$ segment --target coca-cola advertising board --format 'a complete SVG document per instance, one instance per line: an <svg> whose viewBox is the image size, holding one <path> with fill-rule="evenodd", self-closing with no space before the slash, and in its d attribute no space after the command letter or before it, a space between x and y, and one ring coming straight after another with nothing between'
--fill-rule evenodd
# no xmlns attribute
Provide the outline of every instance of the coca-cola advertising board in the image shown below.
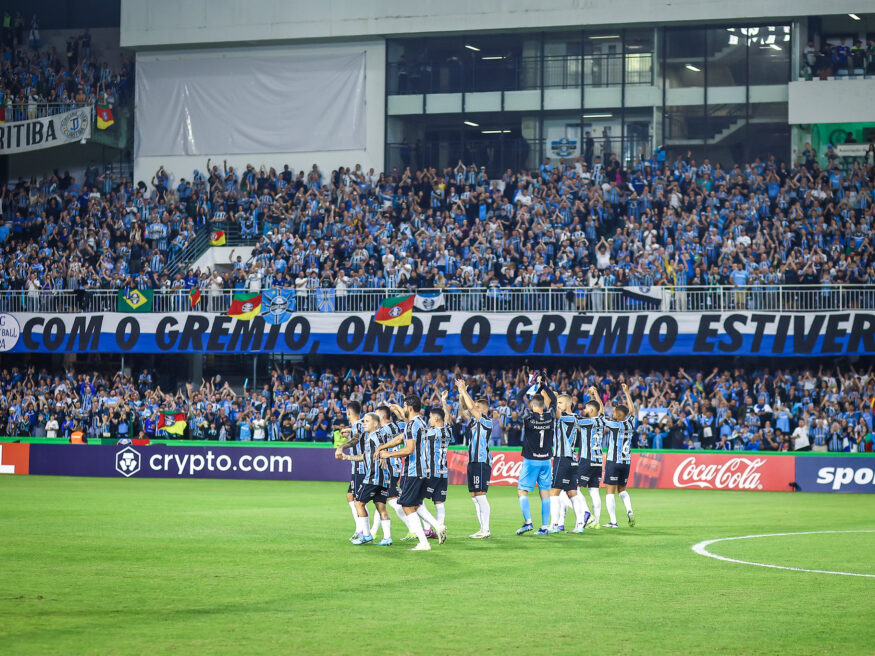
<svg viewBox="0 0 875 656"><path fill-rule="evenodd" d="M736 452L705 454L692 452L688 454L648 452L632 454L631 471L629 486L639 488L790 491L790 484L795 478L795 458L791 456L766 455L748 452ZM523 458L519 451L493 451L491 485L517 485ZM449 484L467 484L467 451L451 451L448 456Z"/></svg>
<svg viewBox="0 0 875 656"><path fill-rule="evenodd" d="M766 455L754 452L733 452L709 454L695 453L649 453L633 454L630 482L630 487L643 488L734 490L751 491L791 491L790 483L795 480L795 460L794 456Z"/></svg>

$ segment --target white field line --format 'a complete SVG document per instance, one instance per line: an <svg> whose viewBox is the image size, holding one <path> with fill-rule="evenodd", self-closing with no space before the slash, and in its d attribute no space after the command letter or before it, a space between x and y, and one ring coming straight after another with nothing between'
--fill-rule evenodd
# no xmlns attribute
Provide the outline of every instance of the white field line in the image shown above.
<svg viewBox="0 0 875 656"><path fill-rule="evenodd" d="M875 578L875 574L870 574L800 568L741 560L718 555L710 552L707 548L711 545L719 542L763 538L802 535L851 533L875 533L875 530L833 530L829 531L816 531L766 534L721 538L702 541L692 546L692 550L700 555L728 562L778 569L803 572L849 576L871 578Z"/></svg>

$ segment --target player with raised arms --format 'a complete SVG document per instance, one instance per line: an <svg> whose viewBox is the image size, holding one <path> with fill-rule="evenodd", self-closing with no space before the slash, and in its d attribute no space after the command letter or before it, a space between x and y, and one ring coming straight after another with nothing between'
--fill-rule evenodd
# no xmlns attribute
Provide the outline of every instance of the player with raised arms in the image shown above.
<svg viewBox="0 0 875 656"><path fill-rule="evenodd" d="M578 418L579 450L579 484L580 488L588 489L592 504L592 515L586 527L598 529L599 525L601 509L601 501L599 488L602 476L603 460L602 448L603 420L603 414L604 408L596 388L592 385L588 390L590 400L585 404L583 413Z"/></svg>
<svg viewBox="0 0 875 656"><path fill-rule="evenodd" d="M629 526L635 526L635 520L630 498L626 488L630 470L631 456L631 443L637 417L636 409L629 393L627 384L623 382L622 387L626 403L615 406L612 419L604 419L603 423L607 434L607 452L605 456L605 465L604 476L606 487L606 505L610 520L608 527L617 528L615 501L615 494L618 492L626 507Z"/></svg>
<svg viewBox="0 0 875 656"><path fill-rule="evenodd" d="M468 488L474 502L480 529L468 537L475 539L486 539L491 536L490 525L491 508L486 497L491 476L491 456L488 442L494 423L489 417L489 404L487 399L481 397L475 402L469 394L467 383L459 377L455 382L460 398L460 407L471 415L472 419L468 452L469 460L467 468Z"/></svg>
<svg viewBox="0 0 875 656"><path fill-rule="evenodd" d="M523 421L522 450L523 462L518 483L518 497L525 524L515 532L520 535L533 530L529 498L528 494L533 491L537 483L541 498L542 525L535 535L545 535L549 533L551 518L551 505L550 492L552 488L552 477L551 460L556 420L555 411L555 394L546 386L543 371L531 377L528 385L521 388L516 400L519 405L526 406L520 414ZM526 397L535 393L527 403Z"/></svg>
<svg viewBox="0 0 875 656"><path fill-rule="evenodd" d="M390 522L386 507L387 471L377 459L376 454L380 446L379 427L379 417L373 413L368 413L363 420L364 437L360 441L361 453L353 455L341 454L341 459L356 462L361 462L363 466L362 478L355 495L358 525L358 534L352 542L356 545L366 544L374 541L371 531L365 506L369 502L373 502L381 519L383 538L379 544L381 546L392 546Z"/></svg>
<svg viewBox="0 0 875 656"><path fill-rule="evenodd" d="M445 516L446 512L445 507L448 483L447 453L449 444L453 442L452 423L452 416L447 403L448 391L444 390L440 395L441 407L432 407L429 412L429 427L427 433L431 452L433 456L431 476L426 491L425 498L433 501L435 508L435 517L440 524L446 526ZM424 503L421 509L426 508Z"/></svg>

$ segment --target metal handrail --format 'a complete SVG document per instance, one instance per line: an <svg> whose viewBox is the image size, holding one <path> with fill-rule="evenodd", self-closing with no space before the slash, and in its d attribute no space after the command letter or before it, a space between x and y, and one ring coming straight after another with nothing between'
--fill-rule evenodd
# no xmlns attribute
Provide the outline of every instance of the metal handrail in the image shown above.
<svg viewBox="0 0 875 656"><path fill-rule="evenodd" d="M51 102L41 101L34 103L25 102L23 103L13 103L6 105L5 120L7 123L31 120L34 118L43 118L67 112L79 108L91 108L94 102L78 103L72 100L67 102ZM32 109L35 110L35 116L29 118L28 112Z"/></svg>
<svg viewBox="0 0 875 656"><path fill-rule="evenodd" d="M637 313L649 311L687 313L744 311L788 312L875 310L875 285L758 285L738 286L587 287L501 287L417 290L421 292L442 292L442 297L431 309L447 312L528 313L535 312ZM81 289L77 290L0 290L0 312L68 313L118 311L118 290ZM306 288L298 290L287 288L291 295L290 310L296 312L373 312L385 298L417 292L409 289L366 289ZM152 311L158 313L191 311L187 289L172 290L155 290ZM227 312L233 294L248 290L212 289L206 284L202 289L202 301L193 311L220 314Z"/></svg>

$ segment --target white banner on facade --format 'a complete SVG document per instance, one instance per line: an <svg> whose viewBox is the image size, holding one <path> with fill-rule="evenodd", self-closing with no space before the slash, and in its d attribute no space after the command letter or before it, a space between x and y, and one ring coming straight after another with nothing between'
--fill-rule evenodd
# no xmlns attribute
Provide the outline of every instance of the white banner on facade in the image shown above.
<svg viewBox="0 0 875 656"><path fill-rule="evenodd" d="M221 155L365 149L365 52L347 55L287 55L283 56L225 55L202 57L175 55L157 59L139 57L137 65L135 157L186 155Z"/></svg>
<svg viewBox="0 0 875 656"><path fill-rule="evenodd" d="M9 123L0 123L0 155L4 155L35 150L62 145L90 138L92 127L92 108L84 107L48 117Z"/></svg>

